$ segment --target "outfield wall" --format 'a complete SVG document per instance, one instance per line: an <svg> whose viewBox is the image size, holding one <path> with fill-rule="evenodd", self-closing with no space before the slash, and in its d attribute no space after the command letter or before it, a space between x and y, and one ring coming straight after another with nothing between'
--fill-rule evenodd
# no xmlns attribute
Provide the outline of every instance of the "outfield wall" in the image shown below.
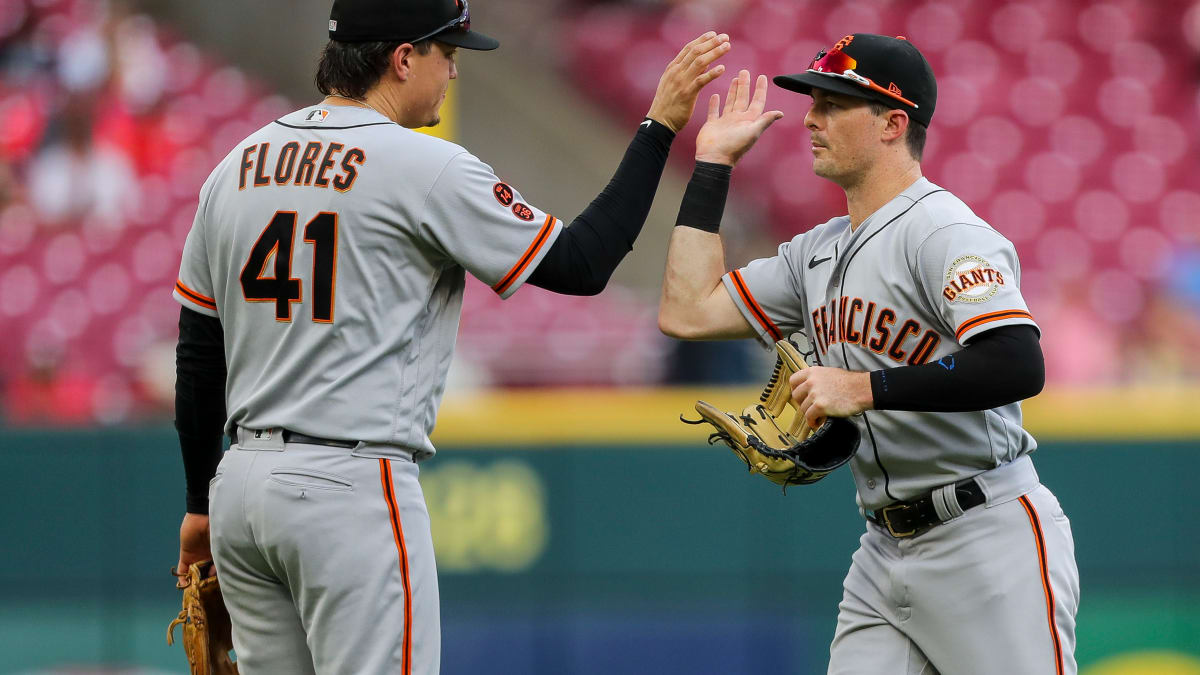
<svg viewBox="0 0 1200 675"><path fill-rule="evenodd" d="M841 580L863 526L856 513L848 471L785 495L762 478L747 476L727 449L706 447L692 428L674 437L639 442L626 438L572 443L492 434L490 444L442 437L442 453L421 468L433 520L443 596L444 673L552 674L647 673L821 673L834 624ZM0 431L0 448L11 469L0 502L4 562L0 570L0 674L99 664L182 673L182 653L164 643L165 626L179 605L168 568L175 562L183 476L172 431L167 426L99 431ZM1065 440L1050 432L1034 458L1045 483L1056 492L1073 522L1082 586L1077 655L1085 673L1194 674L1200 672L1200 529L1191 497L1198 442L1189 438ZM1141 670L1114 664L1112 658L1140 658ZM531 431L525 416L519 434L553 433Z"/></svg>

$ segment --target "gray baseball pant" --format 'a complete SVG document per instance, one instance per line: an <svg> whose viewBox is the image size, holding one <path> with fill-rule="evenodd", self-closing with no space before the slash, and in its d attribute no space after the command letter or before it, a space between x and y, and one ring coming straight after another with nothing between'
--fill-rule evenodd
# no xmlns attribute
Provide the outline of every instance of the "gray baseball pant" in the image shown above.
<svg viewBox="0 0 1200 675"><path fill-rule="evenodd" d="M963 514L916 537L897 539L875 524L869 522L846 578L828 671L829 675L1075 675L1075 619L1079 601L1079 579L1070 524L1054 494L1040 485L1022 496L968 510Z"/></svg>
<svg viewBox="0 0 1200 675"><path fill-rule="evenodd" d="M212 549L225 600L232 619L235 651L241 675L376 673L433 675L440 669L440 616L438 587L428 513L418 479L418 466L401 450L360 446L355 449L282 442L279 430L270 430L264 440L242 429L240 442L227 451L210 486L210 521Z"/></svg>

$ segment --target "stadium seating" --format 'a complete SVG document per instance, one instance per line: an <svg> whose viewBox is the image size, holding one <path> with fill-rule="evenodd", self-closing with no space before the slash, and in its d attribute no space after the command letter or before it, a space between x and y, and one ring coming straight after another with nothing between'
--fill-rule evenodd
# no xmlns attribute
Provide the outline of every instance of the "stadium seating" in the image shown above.
<svg viewBox="0 0 1200 675"><path fill-rule="evenodd" d="M659 9L607 2L565 16L565 65L595 100L621 117L638 117L656 85L660 68L687 38L715 25L731 33L735 48L728 65L768 74L801 71L819 49L852 30L905 34L927 53L939 78L940 98L924 165L929 178L955 191L1016 244L1023 260L1023 287L1042 322L1065 307L1077 312L1061 335L1121 332L1146 316L1147 307L1178 273L1178 253L1200 245L1200 181L1195 131L1200 103L1194 74L1200 51L1200 5L1174 0L1152 3L958 0L921 3L850 2L814 3L749 0L724 17L704 3L673 3ZM234 67L217 62L141 14L119 17L114 29L95 0L9 0L0 6L0 165L23 183L49 140L61 136L65 103L98 78L108 78L90 94L94 143L119 152L137 177L122 217L47 222L20 193L0 201L0 380L22 387L34 363L45 364L75 391L95 391L94 417L114 422L167 409L169 388L147 380L164 345L174 341L177 309L169 293L200 185L220 157L251 130L294 107ZM668 342L656 332L653 304L615 288L590 299L567 298L527 288L499 308L500 298L470 279L464 305L460 360L468 385L651 384L661 381ZM843 211L841 191L812 175L803 120L807 99L773 90L770 102L789 113L738 166L734 193L761 208L765 231L780 240ZM686 166L692 136L684 133L672 157ZM118 31L117 54L103 52L104 30ZM87 49L100 49L109 70L97 68ZM1183 25L1184 40L1162 35ZM727 74L712 89L723 92Z"/></svg>
<svg viewBox="0 0 1200 675"><path fill-rule="evenodd" d="M93 145L120 153L135 170L136 180L120 218L77 217L60 222L48 222L22 195L0 204L0 373L0 385L7 381L10 397L28 389L35 364L51 367L52 381L33 383L53 391L56 381L68 383L76 391L93 390L92 414L55 417L54 410L29 410L21 401L9 401L10 422L117 422L143 411L160 411L165 403L144 376L155 345L173 342L179 307L169 298L184 238L192 223L198 189L210 170L237 140L293 106L248 80L240 70L211 62L196 49L140 15L121 17L115 29L123 44L141 44L150 63L159 62L165 76L146 78L146 63L113 65L128 54L100 53L118 75L90 90ZM26 181L39 153L61 133L61 115L66 101L75 95L66 46L81 37L108 30L104 4L89 0L13 0L0 8L0 115L5 121L0 134L0 161L13 169L18 185Z"/></svg>
<svg viewBox="0 0 1200 675"><path fill-rule="evenodd" d="M169 409L170 383L146 380L170 365L151 361L168 358L175 338L178 306L170 297L184 238L190 229L200 186L214 165L233 145L262 124L298 106L267 91L239 69L216 62L142 15L123 17L115 30L162 66L163 77L119 71L120 56L101 53L118 76L91 91L92 133L96 146L118 151L136 171L131 201L118 219L81 218L48 223L24 197L0 201L0 389L6 392L9 423L65 423L116 422ZM652 383L660 379L662 339L645 305L617 292L584 303L533 289L521 292L498 312L499 297L472 279L464 303L464 371L474 373L463 382L511 385ZM19 184L26 181L39 154L61 134L63 107L90 70L72 63L69 45L106 29L104 5L93 0L11 0L0 7L0 162L11 168ZM595 359L595 354L620 355L614 359Z"/></svg>
<svg viewBox="0 0 1200 675"><path fill-rule="evenodd" d="M1023 262L1023 286L1035 312L1077 303L1087 306L1101 328L1119 329L1140 317L1149 297L1170 284L1173 251L1200 243L1200 178L1196 142L1198 109L1196 67L1200 57L1200 5L1176 0L1151 3L1121 0L1101 2L942 0L924 3L856 1L816 3L748 0L725 16L709 8L715 3L673 3L655 11L610 2L585 9L570 17L567 59L576 81L599 103L629 117L640 115L657 82L658 70L647 65L667 62L685 40L713 27L729 33L735 49L725 60L730 70L710 90L723 93L737 68L770 75L803 71L819 49L852 32L879 32L908 37L927 55L939 80L939 99L923 167L929 179L952 190L1016 244ZM787 114L738 165L734 193L760 206L769 230L780 241L844 211L842 192L812 174L803 121L808 99L773 87L768 102ZM682 136L672 156L687 161L694 132Z"/></svg>

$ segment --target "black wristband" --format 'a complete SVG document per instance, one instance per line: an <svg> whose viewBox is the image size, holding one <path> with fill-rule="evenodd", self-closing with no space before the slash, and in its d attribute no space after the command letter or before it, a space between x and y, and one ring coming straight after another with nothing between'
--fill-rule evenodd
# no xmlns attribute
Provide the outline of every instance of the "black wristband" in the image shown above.
<svg viewBox="0 0 1200 675"><path fill-rule="evenodd" d="M698 161L686 189L675 226L686 226L717 234L722 219L732 173L732 166Z"/></svg>

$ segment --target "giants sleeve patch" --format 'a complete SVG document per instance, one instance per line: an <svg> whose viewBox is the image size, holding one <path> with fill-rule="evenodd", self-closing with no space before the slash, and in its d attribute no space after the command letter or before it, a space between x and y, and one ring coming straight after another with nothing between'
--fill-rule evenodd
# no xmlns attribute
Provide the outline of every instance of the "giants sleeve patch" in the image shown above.
<svg viewBox="0 0 1200 675"><path fill-rule="evenodd" d="M979 303L988 301L997 294L1001 286L1005 285L1005 280L1001 272L994 268L987 260L975 255L967 255L956 258L946 272L945 279L946 283L942 293L947 302Z"/></svg>

